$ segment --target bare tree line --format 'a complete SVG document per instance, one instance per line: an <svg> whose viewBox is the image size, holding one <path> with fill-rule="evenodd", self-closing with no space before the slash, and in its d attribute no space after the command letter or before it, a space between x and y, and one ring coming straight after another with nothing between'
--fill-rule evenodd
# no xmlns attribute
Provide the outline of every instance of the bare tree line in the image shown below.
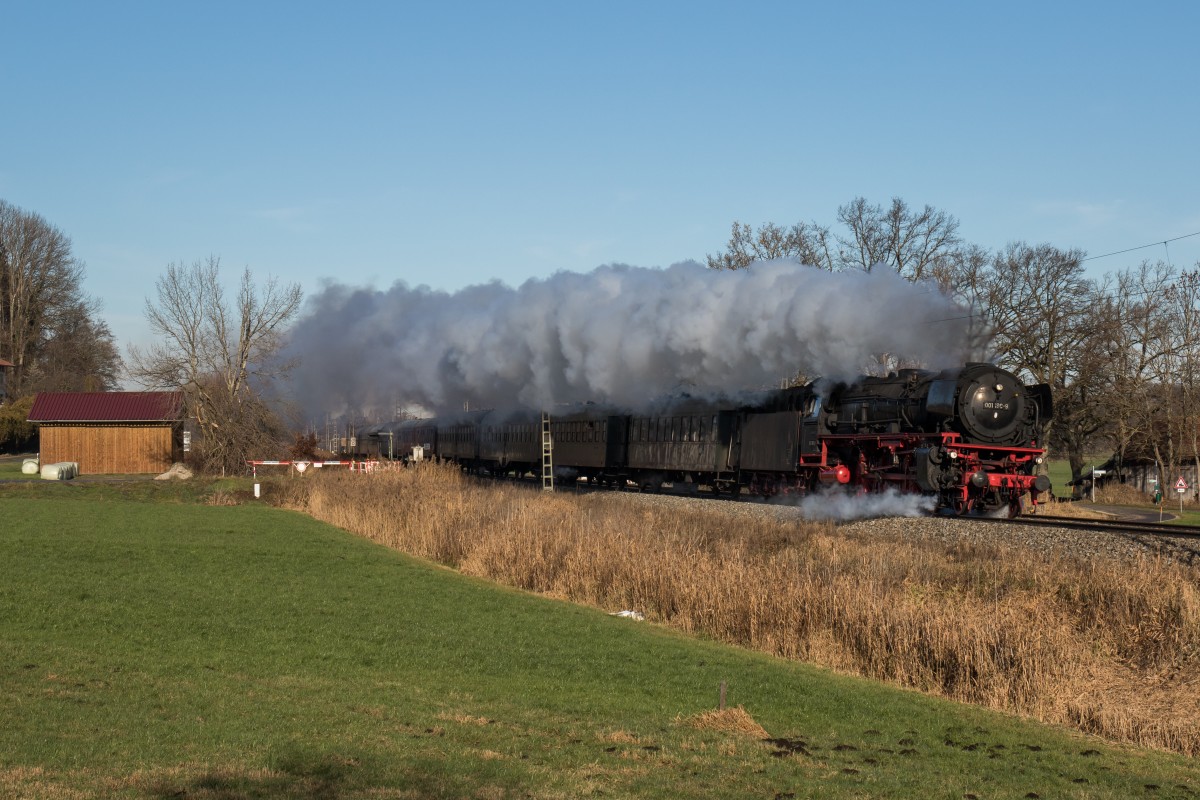
<svg viewBox="0 0 1200 800"><path fill-rule="evenodd" d="M931 280L960 301L973 319L972 348L980 359L995 361L1034 382L1052 385L1056 412L1046 434L1053 456L1068 458L1075 479L1081 477L1089 457L1110 451L1120 460L1133 456L1154 460L1161 476L1173 474L1182 463L1193 463L1200 472L1200 262L1189 270L1150 260L1095 279L1085 274L1084 251L1016 241L994 252L962 240L955 217L928 206L916 211L897 197L886 207L858 198L836 210L839 229L804 221L787 228L770 222L756 229L735 221L726 251L706 257L709 268L738 270L759 259L789 258L821 270L891 269L911 280Z"/></svg>

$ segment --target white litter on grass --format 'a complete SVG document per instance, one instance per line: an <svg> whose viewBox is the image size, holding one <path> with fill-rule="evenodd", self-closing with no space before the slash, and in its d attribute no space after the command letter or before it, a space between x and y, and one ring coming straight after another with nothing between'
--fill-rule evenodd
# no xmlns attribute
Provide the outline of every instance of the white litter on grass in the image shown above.
<svg viewBox="0 0 1200 800"><path fill-rule="evenodd" d="M613 612L609 615L613 616L633 619L637 621L644 621L644 614L633 610L623 610L618 612Z"/></svg>
<svg viewBox="0 0 1200 800"><path fill-rule="evenodd" d="M154 480L169 480L175 478L183 480L189 479L193 477L193 472L182 463L174 463L170 469L154 478Z"/></svg>

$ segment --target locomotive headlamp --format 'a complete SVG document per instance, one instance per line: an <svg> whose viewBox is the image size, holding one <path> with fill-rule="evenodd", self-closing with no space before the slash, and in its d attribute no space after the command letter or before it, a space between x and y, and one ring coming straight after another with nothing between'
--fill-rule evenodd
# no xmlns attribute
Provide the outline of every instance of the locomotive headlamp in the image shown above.
<svg viewBox="0 0 1200 800"><path fill-rule="evenodd" d="M1039 456L1035 458L1035 463L1039 465L1043 463L1043 457Z"/></svg>
<svg viewBox="0 0 1200 800"><path fill-rule="evenodd" d="M959 455L956 451L950 451L948 454L951 459L956 459L960 456Z"/></svg>
<svg viewBox="0 0 1200 800"><path fill-rule="evenodd" d="M998 383L997 383L994 388L997 393L1002 392L1004 388L1002 384Z"/></svg>

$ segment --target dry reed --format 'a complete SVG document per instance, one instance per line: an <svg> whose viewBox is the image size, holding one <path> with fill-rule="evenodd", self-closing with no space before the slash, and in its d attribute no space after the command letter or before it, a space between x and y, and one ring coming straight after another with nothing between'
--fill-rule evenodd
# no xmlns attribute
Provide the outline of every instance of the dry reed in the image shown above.
<svg viewBox="0 0 1200 800"><path fill-rule="evenodd" d="M291 503L315 517L397 549L509 585L607 609L637 609L655 621L736 644L973 703L1066 724L1117 740L1200 755L1200 690L1200 579L1184 567L1150 558L1134 564L979 545L858 537L826 523L791 523L731 516L719 506L685 515L637 503L617 494L547 494L520 487L476 483L449 466L424 465L370 476L330 475L298 482Z"/></svg>
<svg viewBox="0 0 1200 800"><path fill-rule="evenodd" d="M691 727L701 730L712 730L741 735L757 739L767 739L769 735L742 706L707 711L678 721Z"/></svg>

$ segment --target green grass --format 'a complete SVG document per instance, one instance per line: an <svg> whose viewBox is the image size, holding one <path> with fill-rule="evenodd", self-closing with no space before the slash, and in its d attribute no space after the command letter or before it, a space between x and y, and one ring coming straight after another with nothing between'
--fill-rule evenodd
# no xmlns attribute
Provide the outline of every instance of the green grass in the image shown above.
<svg viewBox="0 0 1200 800"><path fill-rule="evenodd" d="M9 458L4 460L0 460L0 479L30 479L36 476L29 476L22 473L23 458Z"/></svg>
<svg viewBox="0 0 1200 800"><path fill-rule="evenodd" d="M1055 495L1061 497L1070 497L1073 488L1068 485L1072 478L1070 464L1066 459L1054 459L1047 463L1048 473Z"/></svg>
<svg viewBox="0 0 1200 800"><path fill-rule="evenodd" d="M301 516L261 506L214 507L189 504L177 484L150 483L132 500L101 486L5 487L0 503L0 795L35 797L103 796L124 798L581 797L1027 797L1183 797L1200 790L1200 769L1184 758L1106 745L1091 738L848 678L493 586L400 555ZM774 737L802 742L793 750L738 734L696 730L685 719L715 706L721 681L728 682L730 704L741 705Z"/></svg>
<svg viewBox="0 0 1200 800"><path fill-rule="evenodd" d="M1192 510L1186 504L1181 515L1178 497L1168 486L1163 503L1164 517L1172 517L1163 521L1169 524L1184 526L1200 526L1200 511ZM1069 461L1059 459L1048 462L1048 472L1057 497L1070 497L1072 487L1066 485L1071 479ZM1124 504L1129 507L1156 511L1157 506L1148 501L1132 505ZM1085 468L1085 474L1090 467Z"/></svg>

